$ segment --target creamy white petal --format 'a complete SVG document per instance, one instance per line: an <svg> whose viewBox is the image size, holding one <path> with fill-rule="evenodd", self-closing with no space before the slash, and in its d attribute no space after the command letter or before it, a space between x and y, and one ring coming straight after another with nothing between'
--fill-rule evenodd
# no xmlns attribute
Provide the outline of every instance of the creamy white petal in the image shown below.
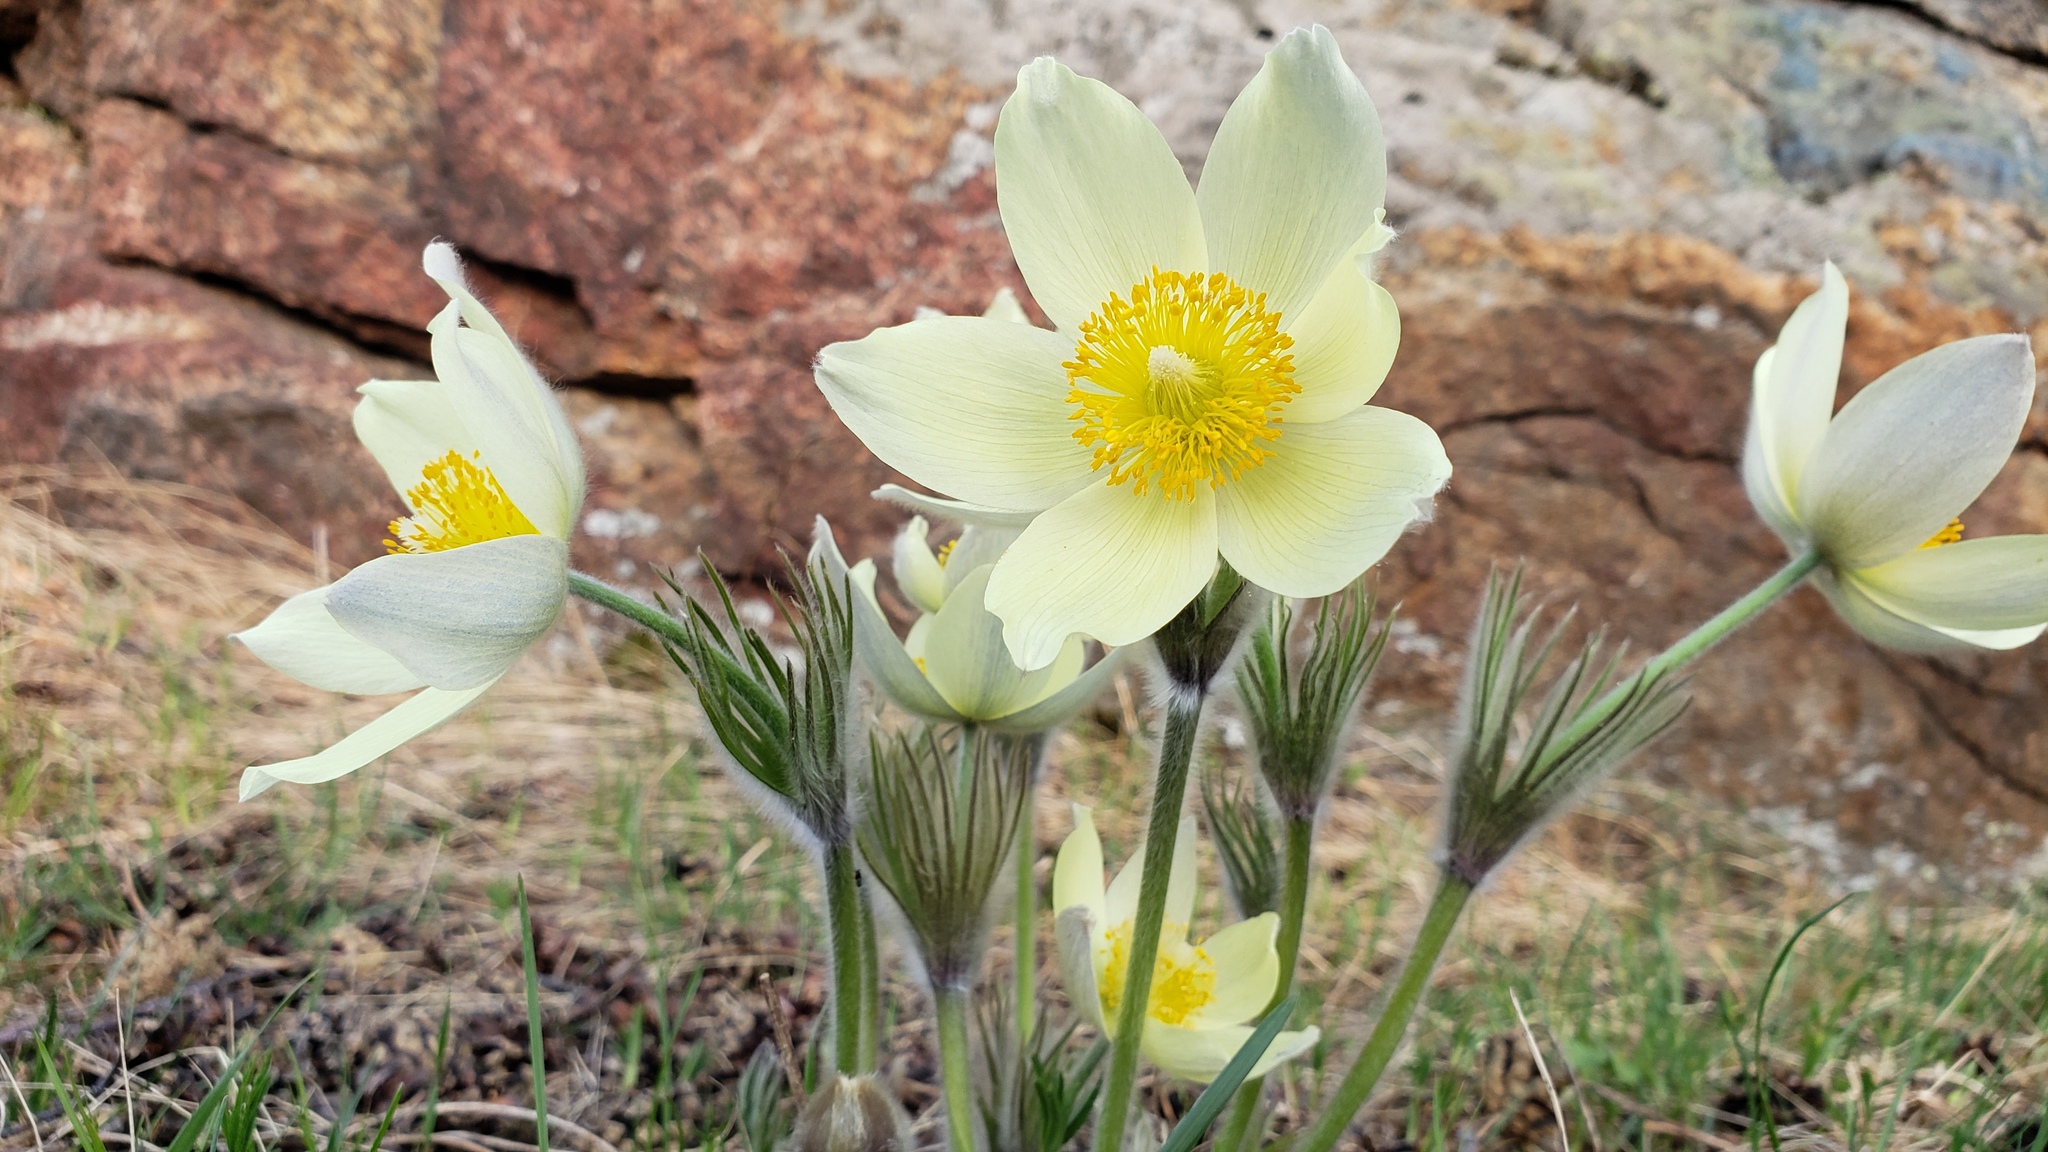
<svg viewBox="0 0 2048 1152"><path fill-rule="evenodd" d="M1055 941L1062 979L1069 1002L1086 1020L1112 1039L1114 1035L1114 1021L1105 1018L1100 999L1095 968L1097 956L1096 943L1100 936L1098 922L1086 905L1070 905L1058 911L1055 918Z"/></svg>
<svg viewBox="0 0 2048 1152"><path fill-rule="evenodd" d="M966 502L946 499L912 491L896 484L885 484L871 493L872 497L930 517L950 520L965 525L978 525L1019 530L1027 526L1036 515L1036 511L1009 511Z"/></svg>
<svg viewBox="0 0 2048 1152"><path fill-rule="evenodd" d="M1280 964L1276 949L1279 918L1270 912L1229 925L1204 941L1200 948L1214 966L1215 984L1211 1001L1194 1012L1188 1022L1196 1025L1241 1023L1263 1014L1279 980Z"/></svg>
<svg viewBox="0 0 2048 1152"><path fill-rule="evenodd" d="M332 616L325 603L332 584L290 597L256 626L232 635L270 666L306 684L325 691L370 695L410 691L424 686L425 682L387 653L347 632Z"/></svg>
<svg viewBox="0 0 2048 1152"><path fill-rule="evenodd" d="M1185 938L1197 895L1199 877L1196 852L1196 825L1192 817L1185 817L1181 822L1175 842L1173 861L1170 868L1162 931L1171 932L1177 927L1179 937ZM1112 881L1106 895L1106 923L1113 926L1135 918L1140 894L1145 849L1142 843Z"/></svg>
<svg viewBox="0 0 2048 1152"><path fill-rule="evenodd" d="M464 351L459 304L452 303L429 324L431 356L437 376L449 390L449 402L459 412L485 466L490 470L511 500L543 534L565 539L574 521L575 510L560 463L545 431L535 428L520 409Z"/></svg>
<svg viewBox="0 0 2048 1152"><path fill-rule="evenodd" d="M1821 592L1842 619L1866 639L1885 647L1907 652L1932 653L1957 651L1968 647L1966 642L1906 619L1879 604L1856 586L1853 580L1840 578L1824 565L1810 579L1814 587Z"/></svg>
<svg viewBox="0 0 2048 1152"><path fill-rule="evenodd" d="M1801 553L1810 545L1810 539L1793 508L1790 497L1779 485L1770 452L1762 446L1763 424L1756 415L1754 393L1751 417L1747 426L1741 462L1741 475L1746 493L1755 511L1792 552ZM1769 372L1774 356L1774 349L1765 349L1752 374L1759 383Z"/></svg>
<svg viewBox="0 0 2048 1152"><path fill-rule="evenodd" d="M1847 283L1831 261L1824 265L1821 288L1799 304L1782 328L1777 342L1759 361L1754 372L1750 435L1758 451L1759 482L1766 477L1783 506L1796 508L1805 503L1797 498L1803 471L1827 431L1839 379L1849 301ZM1758 502L1758 494L1752 490L1752 503Z"/></svg>
<svg viewBox="0 0 2048 1152"><path fill-rule="evenodd" d="M2029 626L1994 630L1976 630L1949 628L1940 628L1936 630L1952 639L1958 640L1975 647L1993 650L2008 650L2026 645L2039 638L2048 627L2048 623Z"/></svg>
<svg viewBox="0 0 2048 1152"><path fill-rule="evenodd" d="M932 616L924 651L926 677L954 709L974 722L994 720L1027 707L1055 689L1051 678L1060 671L1059 660L1029 674L1015 666L1003 641L1002 622L983 607L983 598L992 567L985 565L975 569Z"/></svg>
<svg viewBox="0 0 2048 1152"><path fill-rule="evenodd" d="M427 687L326 749L306 758L246 768L241 778L240 799L247 800L280 782L308 784L328 781L357 770L412 739L438 726L471 704L490 687L494 680L463 691L447 691Z"/></svg>
<svg viewBox="0 0 2048 1152"><path fill-rule="evenodd" d="M1411 415L1369 405L1335 421L1286 428L1273 446L1274 456L1221 489L1217 495L1219 542L1224 557L1250 582L1286 597L1325 596L1342 588L1383 557L1409 524L1427 513L1426 503L1450 477L1450 464L1434 431Z"/></svg>
<svg viewBox="0 0 2048 1152"><path fill-rule="evenodd" d="M990 722L990 728L1013 734L1029 734L1048 731L1062 726L1090 703L1106 688L1117 671L1136 649L1120 648L1108 653L1092 667L1050 695L1020 711Z"/></svg>
<svg viewBox="0 0 2048 1152"><path fill-rule="evenodd" d="M372 380L357 388L361 397L353 413L353 427L361 443L370 451L410 510L417 511L407 494L422 481L424 467L454 451L465 457L478 450L443 384L437 381Z"/></svg>
<svg viewBox="0 0 2048 1152"><path fill-rule="evenodd" d="M1998 335L1961 340L1924 353L1891 370L1853 397L1837 414L1805 470L1795 494L1802 520L1831 563L1850 570L1872 566L1905 554L1930 538L1976 499L2009 458L2031 406L2036 368L2026 336Z"/></svg>
<svg viewBox="0 0 2048 1152"><path fill-rule="evenodd" d="M892 574L899 588L918 609L928 613L937 612L944 603L946 594L946 574L928 544L928 524L920 515L911 519L892 540Z"/></svg>
<svg viewBox="0 0 2048 1152"><path fill-rule="evenodd" d="M1073 351L1069 341L1053 332L977 317L939 317L877 330L861 340L830 345L818 355L815 380L842 421L880 459L918 482L971 502L1016 511L1042 510L1071 494L1092 477L1091 452L1074 438L1063 359Z"/></svg>
<svg viewBox="0 0 2048 1152"><path fill-rule="evenodd" d="M887 696L912 713L943 722L958 722L961 718L932 686L902 641L898 640L874 598L872 561L864 560L849 570L825 519L820 515L815 522L811 563L822 564L832 580L848 579L856 588L852 608L856 655L861 665Z"/></svg>
<svg viewBox="0 0 2048 1152"><path fill-rule="evenodd" d="M431 686L456 692L496 679L556 621L567 593L567 547L561 540L524 534L440 552L386 555L359 567L333 585L325 604L347 631L387 652Z"/></svg>
<svg viewBox="0 0 2048 1152"><path fill-rule="evenodd" d="M1020 70L1017 89L1004 105L994 138L999 211L1015 258L1035 301L1061 331L1071 333L1114 293L1124 297L1155 268L1189 272L1207 270L1201 218L1183 169L1157 128L1130 101L1102 83L1079 76L1049 57L1041 57Z"/></svg>
<svg viewBox="0 0 2048 1152"><path fill-rule="evenodd" d="M1853 577L1862 590L1896 613L1933 628L1990 631L2030 628L2048 622L2048 535L2016 535L1967 540L1932 548L1918 549L1883 565L1857 571Z"/></svg>
<svg viewBox="0 0 2048 1152"><path fill-rule="evenodd" d="M453 248L439 242L429 245L423 255L423 269L447 292L466 329L443 320L439 331L429 325L437 344L453 344L472 368L472 382L489 391L524 425L530 439L541 447L541 457L528 463L544 464L560 489L560 531L556 530L557 511L543 502L537 518L508 483L506 490L544 533L566 537L583 502L586 484L580 446L557 397L499 323L468 286ZM437 375L441 375L442 348L434 348ZM478 439L489 439L485 429L475 428Z"/></svg>
<svg viewBox="0 0 2048 1152"><path fill-rule="evenodd" d="M1387 169L1383 134L1375 107L1326 28L1291 31L1269 53L1259 73L1238 96L1216 132L1197 193L1211 270L1226 272L1249 289L1267 294L1267 306L1288 319L1307 304L1335 265L1374 224L1384 201Z"/></svg>
<svg viewBox="0 0 2048 1152"><path fill-rule="evenodd" d="M1103 879L1105 871L1101 841L1093 824L1091 808L1076 804L1071 806L1074 828L1064 842L1056 858L1052 891L1053 907L1057 913L1076 906L1088 910L1098 925L1106 925L1107 909Z"/></svg>
<svg viewBox="0 0 2048 1152"><path fill-rule="evenodd" d="M1008 286L998 289L982 315L986 318L1021 324L1030 325L1031 321L1015 294Z"/></svg>
<svg viewBox="0 0 2048 1152"><path fill-rule="evenodd" d="M1054 660L1069 635L1079 632L1114 647L1148 638L1200 592L1216 568L1216 502L1208 489L1199 489L1192 500L1170 500L1156 493L1134 496L1129 486L1095 483L1038 516L997 563L988 591L988 607L1005 622L1005 639L1020 667L1036 668Z"/></svg>
<svg viewBox="0 0 2048 1152"><path fill-rule="evenodd" d="M1144 1056L1170 1075L1205 1084L1215 1078L1252 1036L1255 1029L1250 1026L1206 1026L1198 1028L1168 1025L1148 1019L1141 1046ZM1255 1063L1248 1078L1262 1076L1281 1063L1313 1048L1321 1036L1317 1027L1296 1031L1283 1031L1276 1036L1261 1059Z"/></svg>
<svg viewBox="0 0 2048 1152"><path fill-rule="evenodd" d="M992 527L970 523L965 525L948 557L944 568L946 587L948 596L974 569L996 563L1021 532L1022 524L1015 528Z"/></svg>
<svg viewBox="0 0 2048 1152"><path fill-rule="evenodd" d="M1291 321L1288 330L1294 341L1295 382L1301 389L1281 411L1283 429L1330 420L1356 411L1378 391L1392 364L1399 346L1400 320L1397 304L1387 290L1365 276L1359 258L1340 260L1308 306Z"/></svg>

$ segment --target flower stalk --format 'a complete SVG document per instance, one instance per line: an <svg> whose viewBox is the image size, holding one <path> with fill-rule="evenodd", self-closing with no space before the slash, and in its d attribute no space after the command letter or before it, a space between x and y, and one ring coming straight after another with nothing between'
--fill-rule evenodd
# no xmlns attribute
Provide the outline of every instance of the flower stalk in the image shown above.
<svg viewBox="0 0 2048 1152"><path fill-rule="evenodd" d="M943 1091L947 1113L948 1145L951 1152L974 1152L973 1126L976 1113L972 1086L967 1027L967 1008L969 992L961 988L934 988L934 996Z"/></svg>

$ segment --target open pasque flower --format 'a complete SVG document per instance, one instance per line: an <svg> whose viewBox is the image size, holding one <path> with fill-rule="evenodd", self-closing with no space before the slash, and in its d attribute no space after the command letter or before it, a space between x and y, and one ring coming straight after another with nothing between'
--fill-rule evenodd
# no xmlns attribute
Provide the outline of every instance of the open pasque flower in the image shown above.
<svg viewBox="0 0 2048 1152"><path fill-rule="evenodd" d="M269 665L322 690L369 695L419 690L415 695L315 756L246 769L240 790L244 800L281 781L315 783L350 773L450 718L484 693L557 618L567 593L568 537L584 499L585 475L578 445L557 399L502 328L467 287L452 247L436 243L424 251L424 270L447 291L452 301L428 326L436 381L372 381L362 385L353 423L358 437L382 467L410 513L391 522L387 552L331 584L294 596L237 639Z"/></svg>
<svg viewBox="0 0 2048 1152"><path fill-rule="evenodd" d="M1824 561L1813 579L1841 616L1868 639L1893 648L1924 651L1969 646L2002 650L2028 643L2048 628L2048 536L2028 535L1964 540L1960 516L2000 471L2017 443L2032 402L2036 370L2028 339L2021 335L1991 335L1955 341L1908 360L1870 384L1833 412L1849 305L1848 285L1830 262L1819 291L1800 304L1755 368L1753 404L1743 459L1744 485L1757 512L1796 555L1813 548Z"/></svg>
<svg viewBox="0 0 2048 1152"><path fill-rule="evenodd" d="M1436 434L1414 417L1369 405L1398 346L1398 310L1360 263L1392 235L1379 223L1387 171L1377 111L1324 28L1285 36L1221 122L1197 192L1159 132L1129 100L1045 57L1023 68L994 136L1000 212L1022 275L1056 331L982 317L930 317L824 349L817 362L817 382L845 423L885 462L949 498L955 516L990 523L1029 523L989 576L986 598L1020 667L1051 665L1074 632L1120 647L1150 636L1203 588L1222 556L1251 582L1288 597L1333 593L1379 559L1448 478L1450 467Z"/></svg>
<svg viewBox="0 0 2048 1152"><path fill-rule="evenodd" d="M935 554L929 546L927 522L914 516L894 540L892 563L896 583L922 614L899 642L874 597L875 564L868 559L848 568L822 516L815 530L814 552L835 580L850 575L857 590L853 604L857 655L884 692L908 711L935 721L972 724L1015 735L1028 735L1061 726L1100 692L1123 661L1122 651L1110 653L1084 671L1085 645L1080 636L1069 636L1053 662L1029 673L1017 668L1003 642L1002 624L983 604L995 562L1016 532L969 525L956 540Z"/></svg>
<svg viewBox="0 0 2048 1152"><path fill-rule="evenodd" d="M1187 820L1178 835L1141 1050L1149 1060L1172 1075L1203 1083L1213 1080L1254 1031L1247 1023L1266 1011L1281 972L1276 947L1279 918L1271 911L1228 926L1195 946L1187 940L1197 892L1194 821ZM1112 1036L1125 982L1141 880L1142 851L1135 853L1105 891L1102 848L1088 807L1074 807L1076 825L1056 860L1053 895L1061 966L1071 999L1090 1022ZM1313 1046L1321 1035L1314 1027L1280 1033L1250 1073L1254 1078Z"/></svg>

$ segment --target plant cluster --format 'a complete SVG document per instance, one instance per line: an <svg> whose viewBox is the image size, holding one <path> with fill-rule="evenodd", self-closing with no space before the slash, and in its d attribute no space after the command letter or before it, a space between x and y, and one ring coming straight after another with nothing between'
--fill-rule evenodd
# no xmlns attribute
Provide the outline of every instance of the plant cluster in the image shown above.
<svg viewBox="0 0 2048 1152"><path fill-rule="evenodd" d="M1371 403L1398 347L1398 310L1371 273L1392 232L1383 222L1386 157L1377 110L1323 28L1283 36L1220 124L1198 189L1142 112L1108 87L1044 58L1024 68L994 137L1000 210L1020 270L1050 329L1002 299L985 316L929 316L818 352L816 383L842 420L879 458L934 493L878 491L915 512L890 554L893 584L918 617L900 636L882 605L874 559L849 564L823 520L783 607L794 655L746 623L714 574L714 599L647 603L569 568L566 541L584 494L581 458L557 400L436 244L424 264L452 301L431 327L437 382L366 384L355 427L407 503L383 557L285 603L241 640L267 662L322 689L417 694L316 756L249 768L242 791L334 779L466 708L550 625L571 593L646 627L688 676L733 775L817 857L832 965L829 1077L796 1119L795 1148L905 1149L909 1131L878 1078L883 930L896 929L931 996L951 1148L1058 1148L1087 1128L1097 1152L1150 1146L1132 1119L1141 1062L1207 1086L1162 1145L1183 1152L1211 1134L1225 1152L1265 1145L1266 1073L1319 1044L1321 1028L1291 1019L1319 816L1391 623L1356 582L1420 521L1452 472L1438 435L1417 418ZM1622 650L1552 623L1504 571L1485 588L1466 657L1434 899L1368 1033L1289 1151L1334 1150L1398 1049L1464 909L1520 844L1681 715L1684 667L1796 586L1811 582L1870 640L1897 648L2017 647L2048 628L2048 537L1963 538L1958 518L2009 456L2033 400L2033 357L2022 335L1965 339L1907 361L1833 411L1848 303L1833 265L1759 364L1742 476L1753 505L1791 553L1777 575L1632 671ZM1111 878L1086 808L1055 861L1050 916L1038 914L1032 793L1048 740L1126 665L1144 669L1162 716L1142 848ZM1211 701L1234 677L1257 761L1259 793L1202 793L1242 920L1199 933L1189 783ZM994 921L1008 909L1018 949L1009 1007L985 1023L979 1086L969 1009ZM1034 947L1049 933L1072 1011L1102 1043L1082 1056L1040 1017ZM930 548L932 520L962 525L950 545ZM896 729L872 703L886 699L918 721ZM1319 599L1309 627L1296 628L1297 602Z"/></svg>

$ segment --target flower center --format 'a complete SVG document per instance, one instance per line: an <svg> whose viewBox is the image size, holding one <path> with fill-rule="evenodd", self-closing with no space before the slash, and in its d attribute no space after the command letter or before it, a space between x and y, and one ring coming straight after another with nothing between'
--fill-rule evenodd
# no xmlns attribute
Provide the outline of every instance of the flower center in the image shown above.
<svg viewBox="0 0 2048 1152"><path fill-rule="evenodd" d="M1131 289L1129 301L1114 294L1082 326L1073 361L1066 362L1076 439L1094 449L1093 468L1110 468L1110 484L1132 483L1135 495L1156 487L1170 499L1193 499L1199 483L1218 488L1273 455L1263 444L1280 437L1280 410L1300 389L1293 379L1292 339L1280 329L1280 314L1266 310L1264 294L1250 292L1223 273L1184 274L1156 270Z"/></svg>
<svg viewBox="0 0 2048 1152"><path fill-rule="evenodd" d="M1958 518L1952 521L1921 545L1919 549L1929 549L1959 542L1964 538L1964 523Z"/></svg>
<svg viewBox="0 0 2048 1152"><path fill-rule="evenodd" d="M453 450L424 468L421 482L405 493L415 513L389 522L392 538L383 541L389 553L422 553L442 551L511 536L539 533L537 529L513 503L489 468Z"/></svg>
<svg viewBox="0 0 2048 1152"><path fill-rule="evenodd" d="M1178 1025L1214 999L1216 980L1214 963L1204 950L1185 943L1185 925L1165 925L1155 964L1148 1011L1150 1017L1168 1025ZM1105 1014L1113 1017L1121 1004L1127 980L1134 924L1127 920L1110 931L1110 957L1100 978L1098 992Z"/></svg>

